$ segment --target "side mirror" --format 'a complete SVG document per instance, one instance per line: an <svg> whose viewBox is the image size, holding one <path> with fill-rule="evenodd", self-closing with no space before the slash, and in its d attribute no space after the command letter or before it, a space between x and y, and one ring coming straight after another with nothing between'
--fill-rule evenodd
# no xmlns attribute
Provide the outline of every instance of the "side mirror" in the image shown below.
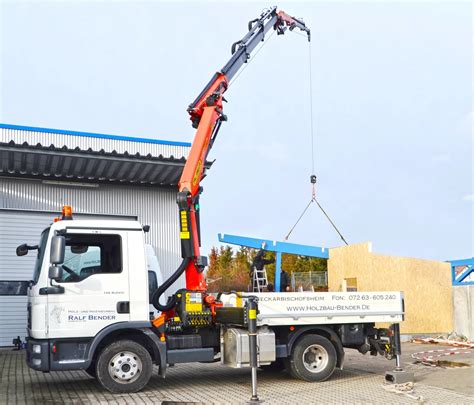
<svg viewBox="0 0 474 405"><path fill-rule="evenodd" d="M16 255L18 256L22 256L27 255L28 251L28 249L27 244L20 244L16 249Z"/></svg>
<svg viewBox="0 0 474 405"><path fill-rule="evenodd" d="M50 258L50 263L54 265L61 264L64 262L65 252L65 238L66 237L57 235L52 237L51 241Z"/></svg>
<svg viewBox="0 0 474 405"><path fill-rule="evenodd" d="M59 266L50 266L48 275L50 279L58 282L62 280L61 279L63 274L63 269Z"/></svg>

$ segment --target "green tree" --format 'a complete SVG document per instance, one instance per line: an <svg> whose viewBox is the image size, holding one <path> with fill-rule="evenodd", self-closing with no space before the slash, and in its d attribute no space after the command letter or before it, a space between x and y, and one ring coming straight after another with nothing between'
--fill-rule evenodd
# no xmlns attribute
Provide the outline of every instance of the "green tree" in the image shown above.
<svg viewBox="0 0 474 405"><path fill-rule="evenodd" d="M211 251L209 255L209 264L206 275L207 278L211 284L220 276L219 268L218 263L219 256L218 251L216 247L212 247Z"/></svg>
<svg viewBox="0 0 474 405"><path fill-rule="evenodd" d="M247 291L250 284L250 277L249 277L251 265L249 259L249 248L241 246L237 252L233 260L232 279L234 286L234 290Z"/></svg>
<svg viewBox="0 0 474 405"><path fill-rule="evenodd" d="M251 285L251 281L249 276L252 263L258 250L245 247L241 247L234 253L232 247L228 246L222 246L219 248L213 247L209 255L209 265L206 276L208 280L208 291L228 291L232 290L247 291ZM287 254L282 254L282 268L290 274L296 272L314 272L327 271L327 260L318 258L307 257ZM267 276L270 283L275 283L275 263L266 265ZM265 259L276 259L276 254L273 252L265 252Z"/></svg>
<svg viewBox="0 0 474 405"><path fill-rule="evenodd" d="M327 259L318 258L303 256L297 256L297 259L295 263L295 270L293 270L297 272L320 271L327 271Z"/></svg>
<svg viewBox="0 0 474 405"><path fill-rule="evenodd" d="M218 264L220 272L220 275L222 278L218 283L222 290L228 290L232 283L232 273L233 251L230 246L222 246L220 249L218 259Z"/></svg>

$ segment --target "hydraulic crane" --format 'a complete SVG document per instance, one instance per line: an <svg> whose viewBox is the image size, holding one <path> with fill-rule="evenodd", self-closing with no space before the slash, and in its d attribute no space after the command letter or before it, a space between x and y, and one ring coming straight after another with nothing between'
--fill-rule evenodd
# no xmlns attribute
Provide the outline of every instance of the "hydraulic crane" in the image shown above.
<svg viewBox="0 0 474 405"><path fill-rule="evenodd" d="M290 16L282 11L277 11L276 6L266 10L257 18L248 22L248 33L240 40L234 43L231 48L232 57L219 72L215 73L210 81L187 109L192 125L196 132L188 158L179 182L177 200L179 211L181 249L183 261L175 272L154 294L153 303L156 308L162 311L170 311L176 304L176 296L171 297L166 305L160 305L159 298L185 271L186 277L186 290L206 292L206 284L203 272L207 264L207 257L200 255L200 240L199 197L202 190L200 184L203 174L206 159L219 131L221 124L228 119L223 111L224 94L228 88L231 80L248 61L252 52L260 42L264 41L267 33L273 28L278 35L283 35L288 28L291 32L296 28L306 33L309 42L311 38L310 30L302 20Z"/></svg>

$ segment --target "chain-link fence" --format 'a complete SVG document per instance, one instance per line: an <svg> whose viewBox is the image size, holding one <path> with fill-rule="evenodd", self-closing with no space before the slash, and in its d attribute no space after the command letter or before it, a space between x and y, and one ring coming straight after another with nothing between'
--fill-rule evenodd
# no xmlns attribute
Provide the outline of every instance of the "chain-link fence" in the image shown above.
<svg viewBox="0 0 474 405"><path fill-rule="evenodd" d="M291 286L293 291L327 291L327 271L310 271L308 272L292 272L291 277Z"/></svg>

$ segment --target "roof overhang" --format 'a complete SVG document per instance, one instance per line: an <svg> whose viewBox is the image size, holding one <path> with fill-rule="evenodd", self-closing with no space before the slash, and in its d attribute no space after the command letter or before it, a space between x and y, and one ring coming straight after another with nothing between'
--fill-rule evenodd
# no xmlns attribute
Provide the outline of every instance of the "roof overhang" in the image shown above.
<svg viewBox="0 0 474 405"><path fill-rule="evenodd" d="M186 161L184 158L169 157L134 154L98 151L80 149L57 148L52 145L48 147L41 145L17 144L13 142L0 143L0 175L2 176L57 180L115 184L144 185L166 187L173 187L177 185ZM212 163L206 162L206 169L210 168Z"/></svg>

